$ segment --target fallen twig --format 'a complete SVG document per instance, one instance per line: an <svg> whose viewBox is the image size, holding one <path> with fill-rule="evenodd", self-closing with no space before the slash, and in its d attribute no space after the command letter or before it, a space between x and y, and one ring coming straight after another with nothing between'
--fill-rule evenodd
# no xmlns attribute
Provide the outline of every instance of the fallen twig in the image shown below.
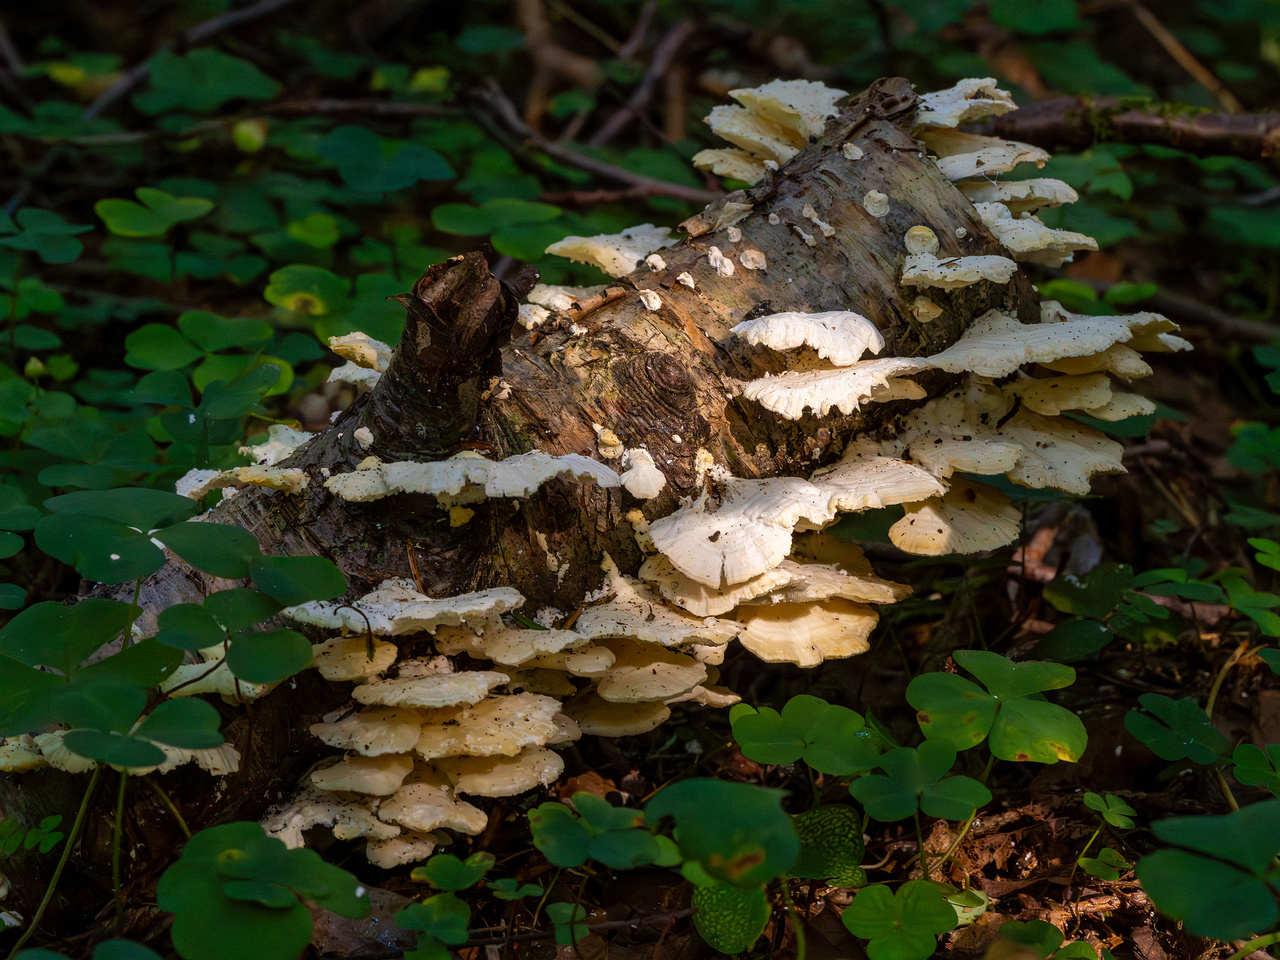
<svg viewBox="0 0 1280 960"><path fill-rule="evenodd" d="M650 196L665 196L696 203L709 203L721 195L711 191L672 183L640 175L609 163L586 156L546 138L523 121L512 104L494 81L471 89L468 96L478 111L496 123L509 134L531 143L552 158L587 171L606 179L625 184Z"/></svg>
<svg viewBox="0 0 1280 960"><path fill-rule="evenodd" d="M1180 113L1169 107L1153 104L1150 109L1129 108L1121 99L1104 97L1094 98L1079 96L1055 98L1031 104L989 122L982 131L1053 150L1081 151L1099 142L1163 145L1200 155L1230 155L1252 160L1274 159L1280 154L1280 111L1252 114Z"/></svg>
<svg viewBox="0 0 1280 960"><path fill-rule="evenodd" d="M1127 5L1141 24L1155 39L1168 54L1174 60L1203 87L1214 96L1226 111L1233 114L1244 112L1243 105L1215 74L1203 65L1151 11L1136 0L1128 0Z"/></svg>
<svg viewBox="0 0 1280 960"><path fill-rule="evenodd" d="M236 26L272 14L295 0L259 0L259 2L243 8L229 11L182 32L164 49L185 50L201 45L221 33ZM82 115L85 120L93 119L107 107L128 93L149 75L154 55L131 68L94 100Z"/></svg>
<svg viewBox="0 0 1280 960"><path fill-rule="evenodd" d="M315 98L282 101L264 106L256 110L256 114L289 116L312 115L354 114L366 116L395 118L440 117L461 115L462 111L460 107L443 104L421 104L382 100L370 98L364 99Z"/></svg>
<svg viewBox="0 0 1280 960"><path fill-rule="evenodd" d="M613 114L588 141L591 146L602 146L623 130L634 118L649 106L659 82L665 75L680 47L696 32L693 20L685 19L678 23L662 37L656 46L650 63L642 79L626 103Z"/></svg>

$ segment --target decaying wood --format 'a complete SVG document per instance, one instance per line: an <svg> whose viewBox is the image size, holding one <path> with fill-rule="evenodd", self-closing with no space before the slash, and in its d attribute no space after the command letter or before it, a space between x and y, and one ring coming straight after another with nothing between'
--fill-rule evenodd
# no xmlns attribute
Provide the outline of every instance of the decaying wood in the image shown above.
<svg viewBox="0 0 1280 960"><path fill-rule="evenodd" d="M1167 146L1199 155L1226 155L1275 163L1280 151L1280 112L1241 114L1178 112L1171 108L1144 108L1118 98L1077 96L1055 98L1034 103L997 118L986 125L994 135L1022 141L1051 150L1080 151L1102 142Z"/></svg>
<svg viewBox="0 0 1280 960"><path fill-rule="evenodd" d="M743 195L726 197L697 219L704 229L727 201L753 205L730 241L727 229L708 230L661 251L665 270L641 270L614 283L624 291L576 321L542 327L536 337L513 323L526 279L503 285L474 253L431 268L403 299L409 317L392 365L373 389L287 462L312 478L305 495L293 496L252 488L218 505L209 519L251 529L267 553L326 555L342 567L356 595L386 577L418 574L427 594L445 596L494 585L514 586L527 597L529 614L546 606L571 611L601 582L600 559L608 551L624 572L635 573L640 557L626 513L639 508L648 520L663 516L699 490L699 450L737 477L804 475L838 457L846 440L889 419L901 405L869 405L854 415L786 421L739 397L743 382L785 369L779 357L731 336L730 327L744 319L780 311L856 310L877 324L886 339L885 356L933 353L953 342L971 319L996 306L1033 321L1039 313L1028 279L928 293L944 313L926 326L909 309L915 292L898 287L907 229L927 223L941 240L940 257L1003 253L971 205L924 155L909 132L916 101L906 80L882 80L849 103L819 141ZM456 527L432 496L403 495L363 505L340 500L324 489L325 476L354 470L365 457L430 460L472 449L496 459L532 450L597 457L597 425L611 429L627 447L647 447L668 483L655 500L638 501L624 491L555 480L528 500L485 500L468 522ZM305 727L345 694L307 674L244 711L227 709L228 735L246 758L243 770L217 785L224 797L242 797L235 807L210 802L209 777L194 769L167 777L194 830L219 820L257 818L294 788L318 746ZM227 585L174 562L143 584L144 624L173 602L194 602ZM66 776L23 779L28 807L66 812ZM720 276L709 259L713 247L734 256L751 249L763 253L768 268ZM157 877L125 853L131 896L145 899ZM877 219L862 204L872 189L890 197L889 214ZM86 869L99 872L108 846L83 846ZM661 307L646 310L639 291L656 291ZM935 372L921 381L938 391L951 381ZM862 149L862 159L849 160L839 147L849 141ZM806 206L835 231L828 237L805 214ZM375 437L367 450L354 437L362 426ZM0 795L0 816L12 809L12 791ZM179 839L170 826L158 828L172 846ZM684 272L694 279L693 290L675 279ZM34 874L24 901L41 889Z"/></svg>

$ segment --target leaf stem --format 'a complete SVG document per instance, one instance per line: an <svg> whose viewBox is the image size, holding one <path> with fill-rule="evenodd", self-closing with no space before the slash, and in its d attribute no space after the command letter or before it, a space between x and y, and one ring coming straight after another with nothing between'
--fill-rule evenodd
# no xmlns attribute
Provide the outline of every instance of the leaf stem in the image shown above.
<svg viewBox="0 0 1280 960"><path fill-rule="evenodd" d="M124 904L121 893L120 868L123 828L124 805L127 781L129 776L127 770L120 770L116 800L112 845L112 885L113 897L116 901L117 911L122 913Z"/></svg>
<svg viewBox="0 0 1280 960"><path fill-rule="evenodd" d="M191 830L170 795L157 783L148 777L143 780L157 795L173 816L187 839L192 837Z"/></svg>
<svg viewBox="0 0 1280 960"><path fill-rule="evenodd" d="M806 960L806 938L801 919L792 899L789 884L790 878L784 873L780 878L780 892L786 910L791 920L796 949L796 960Z"/></svg>
<svg viewBox="0 0 1280 960"><path fill-rule="evenodd" d="M1228 671L1237 663L1247 650L1250 642L1246 640L1241 643L1222 666L1215 677L1205 705L1205 712L1212 719L1214 707L1221 687Z"/></svg>
<svg viewBox="0 0 1280 960"><path fill-rule="evenodd" d="M1225 960L1241 960L1259 950L1272 945L1280 941L1280 932L1275 932L1247 941L1243 946Z"/></svg>
<svg viewBox="0 0 1280 960"><path fill-rule="evenodd" d="M7 960L12 960L37 929L52 899L61 876L77 839L86 816L90 801L100 779L103 767L100 763L95 768L65 842L64 848L40 903L29 925L14 945L8 955Z"/></svg>
<svg viewBox="0 0 1280 960"><path fill-rule="evenodd" d="M1099 824L1076 859L1068 876L1066 886L1070 886L1079 865L1079 860L1085 857L1089 851L1093 843L1097 838L1103 828L1104 823L1099 821Z"/></svg>
<svg viewBox="0 0 1280 960"><path fill-rule="evenodd" d="M922 872L922 879L928 880L930 875L928 858L924 842L920 817L918 808L913 815L918 845L918 855Z"/></svg>

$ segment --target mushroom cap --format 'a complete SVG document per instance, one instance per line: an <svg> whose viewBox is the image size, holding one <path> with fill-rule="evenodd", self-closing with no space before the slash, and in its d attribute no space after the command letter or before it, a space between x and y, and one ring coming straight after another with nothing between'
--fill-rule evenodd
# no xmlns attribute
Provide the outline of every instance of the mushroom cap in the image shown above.
<svg viewBox="0 0 1280 960"><path fill-rule="evenodd" d="M1054 207L1078 201L1078 192L1062 181L1049 178L1032 178L1026 180L993 182L984 180L959 183L957 187L973 204L995 202L1004 204L1015 216L1045 207Z"/></svg>
<svg viewBox="0 0 1280 960"><path fill-rule="evenodd" d="M419 739L422 722L422 712L410 708L376 707L353 712L334 722L322 722L311 725L310 732L329 746L371 757L387 754L401 754L410 752Z"/></svg>
<svg viewBox="0 0 1280 960"><path fill-rule="evenodd" d="M690 578L677 569L664 554L656 554L646 559L639 571L640 577L655 586L665 599L700 617L715 616L727 613L739 604L784 587L795 579L795 573L786 567L786 562L751 579L720 589L711 587Z"/></svg>
<svg viewBox="0 0 1280 960"><path fill-rule="evenodd" d="M457 799L442 777L436 775L404 784L391 798L380 803L377 814L380 819L423 834L442 828L470 835L479 835L487 824L487 814L471 804Z"/></svg>
<svg viewBox="0 0 1280 960"><path fill-rule="evenodd" d="M1122 462L1123 446L1089 427L1071 420L1059 417L1044 417L1023 408L998 430L996 436L1022 446L1024 453L1015 468L1006 475L1016 483L1033 488L1049 487L1080 495L1089 493L1091 476L1100 473L1126 473Z"/></svg>
<svg viewBox="0 0 1280 960"><path fill-rule="evenodd" d="M357 756L346 758L333 765L315 770L310 775L311 784L320 789L331 792L349 792L379 796L388 796L395 793L412 770L415 762L411 756L395 754L377 756Z"/></svg>
<svg viewBox="0 0 1280 960"><path fill-rule="evenodd" d="M470 453L456 455L445 460L422 463L410 461L374 464L367 468L332 476L325 483L326 488L336 495L352 502L366 502L399 493L421 493L449 499L454 503L477 502L486 498L524 498L555 477L565 476L577 481L612 488L620 485L618 474L604 464L579 454L553 456L537 450L498 461L491 461Z"/></svg>
<svg viewBox="0 0 1280 960"><path fill-rule="evenodd" d="M381 373L376 370L363 367L353 362L349 361L344 364L331 370L326 381L332 383L348 383L354 386L372 389L380 379Z"/></svg>
<svg viewBox="0 0 1280 960"><path fill-rule="evenodd" d="M916 119L918 124L934 127L956 127L964 123L1004 114L1017 108L1009 92L998 88L995 78L970 78L961 80L949 88L920 95Z"/></svg>
<svg viewBox="0 0 1280 960"><path fill-rule="evenodd" d="M588 694L567 707L566 712L579 726L584 735L610 737L634 736L649 732L670 718L670 709L662 702L628 703L619 703L607 701L593 694Z"/></svg>
<svg viewBox="0 0 1280 960"><path fill-rule="evenodd" d="M96 767L96 761L72 752L65 744L66 730L57 730L34 735L31 739L48 765L69 773L83 773Z"/></svg>
<svg viewBox="0 0 1280 960"><path fill-rule="evenodd" d="M393 348L387 344L372 338L360 331L340 336L332 336L328 338L329 347L335 353L361 367L382 373L388 369L393 353Z"/></svg>
<svg viewBox="0 0 1280 960"><path fill-rule="evenodd" d="M669 650L657 644L626 640L610 640L608 645L615 655L615 662L597 685L596 694L606 701L628 703L663 701L687 693L708 678L707 666L689 656Z"/></svg>
<svg viewBox="0 0 1280 960"><path fill-rule="evenodd" d="M749 606L738 609L738 618L746 626L739 639L748 650L763 661L792 663L802 666L816 666L827 659L846 658L866 651L869 647L869 636L879 617L871 606L839 598L813 602L787 603L765 606Z"/></svg>
<svg viewBox="0 0 1280 960"><path fill-rule="evenodd" d="M354 695L358 703L437 708L464 704L474 704L485 698L496 687L508 682L508 675L491 671L469 671L428 676L377 680L355 688Z"/></svg>
<svg viewBox="0 0 1280 960"><path fill-rule="evenodd" d="M534 747L514 757L457 757L438 760L434 765L450 780L456 793L492 797L514 796L540 786L546 786L558 779L564 769L564 763L559 755L543 747Z"/></svg>
<svg viewBox="0 0 1280 960"><path fill-rule="evenodd" d="M160 689L169 696L182 697L209 694L216 694L228 699L239 701L252 701L260 698L276 687L278 683L258 684L236 678L224 662L211 669L210 663L222 657L214 657L204 663L179 665L173 669L168 677L160 683Z"/></svg>
<svg viewBox="0 0 1280 960"><path fill-rule="evenodd" d="M926 556L973 553L997 548L1015 542L1020 532L1021 514L1002 493L992 488L956 478L947 493L942 497L906 506L906 515L891 527L889 533L891 542L906 552Z"/></svg>
<svg viewBox="0 0 1280 960"><path fill-rule="evenodd" d="M866 352L878 354L884 345L884 338L874 323L853 311L831 311L819 313L785 312L764 316L737 324L730 332L755 345L763 345L778 351L808 346L837 367L848 367L858 362Z"/></svg>
<svg viewBox="0 0 1280 960"><path fill-rule="evenodd" d="M722 584L740 584L777 566L791 549L791 532L802 519L819 526L833 521L835 514L830 494L805 480L791 476L761 480L724 479L720 504L712 506L705 497L651 524L649 532L654 544L683 574L696 581L719 589Z"/></svg>
<svg viewBox="0 0 1280 960"><path fill-rule="evenodd" d="M851 445L839 462L814 472L810 480L829 497L835 509L844 512L856 512L925 499L943 493L947 487L928 471L901 459L872 455L866 446Z"/></svg>
<svg viewBox="0 0 1280 960"><path fill-rule="evenodd" d="M561 313L567 313L578 300L588 299L606 290L606 285L596 285L579 287L559 285L536 284L525 297L529 302Z"/></svg>
<svg viewBox="0 0 1280 960"><path fill-rule="evenodd" d="M613 651L606 646L594 643L571 651L541 656L529 662L527 666L533 669L556 671L560 671L576 677L596 678L604 675L613 665L615 658Z"/></svg>
<svg viewBox="0 0 1280 960"><path fill-rule="evenodd" d="M930 364L949 373L971 372L986 377L1004 377L1026 364L1051 362L1066 357L1079 357L1097 353L1119 343L1129 340L1132 334L1129 323L1122 317L1078 317L1056 323L1024 324L1016 318L993 309L979 317L951 347L928 358Z"/></svg>
<svg viewBox="0 0 1280 960"><path fill-rule="evenodd" d="M438 844L433 836L404 830L399 836L381 840L371 839L366 843L365 856L373 866L388 870L400 866L424 861L430 857Z"/></svg>
<svg viewBox="0 0 1280 960"><path fill-rule="evenodd" d="M386 672L396 660L398 649L395 644L362 635L343 638L337 638L312 646L312 664L326 680L338 682L364 679Z"/></svg>
<svg viewBox="0 0 1280 960"><path fill-rule="evenodd" d="M300 495L305 492L309 484L309 478L305 471L298 468L286 468L275 466L251 465L232 469L229 473L236 482L263 487L295 495Z"/></svg>
<svg viewBox="0 0 1280 960"><path fill-rule="evenodd" d="M315 434L292 427L286 424L272 424L268 429L266 442L241 446L238 453L252 457L257 463L270 466L276 464L290 456L295 450L313 438Z"/></svg>
<svg viewBox="0 0 1280 960"><path fill-rule="evenodd" d="M940 437L919 439L911 445L909 450L911 459L936 476L949 479L955 471L979 475L993 475L1007 472L1015 468L1024 451L1022 447L1013 443L985 438L977 439L944 439Z"/></svg>
<svg viewBox="0 0 1280 960"><path fill-rule="evenodd" d="M449 756L514 756L528 746L542 746L560 731L553 719L561 712L560 700L529 693L492 697L475 705L427 712L414 750L428 760Z"/></svg>
<svg viewBox="0 0 1280 960"><path fill-rule="evenodd" d="M562 699L575 695L579 691L568 674L561 670L535 667L531 665L521 668L508 668L511 678L507 686L511 692L525 692Z"/></svg>
<svg viewBox="0 0 1280 960"><path fill-rule="evenodd" d="M366 837L383 839L395 836L400 832L399 827L382 821L363 803L325 792L313 787L307 787L286 807L262 820L262 826L267 835L279 839L292 849L305 847L304 831L318 825L330 826L336 839L344 840Z"/></svg>
<svg viewBox="0 0 1280 960"><path fill-rule="evenodd" d="M1029 214L1015 216L1005 204L977 202L975 207L983 220L1002 244L1013 253L1015 260L1033 262L1041 265L1055 268L1072 259L1075 250L1098 250L1097 240L1087 235L1048 227Z"/></svg>
<svg viewBox="0 0 1280 960"><path fill-rule="evenodd" d="M1021 398L1022 405L1033 412L1047 416L1055 416L1066 410L1079 410L1104 406L1111 400L1112 392L1109 378L1102 372L1081 376L1065 376L1045 378L1024 378L1005 387L1006 392Z"/></svg>
<svg viewBox="0 0 1280 960"><path fill-rule="evenodd" d="M737 703L741 702L741 697L724 687L708 685L698 685L686 693L666 701L667 706L675 703L690 702L718 709L730 707Z"/></svg>
<svg viewBox="0 0 1280 960"><path fill-rule="evenodd" d="M367 629L380 636L396 636L433 631L440 625L454 626L471 621L490 619L517 608L524 603L524 596L511 587L492 588L447 598L433 599L418 592L412 581L403 577L384 580L377 589L350 604L327 601L315 601L285 609L283 613L298 622L333 630L338 629L362 636Z"/></svg>
<svg viewBox="0 0 1280 960"><path fill-rule="evenodd" d="M705 118L713 133L720 138L736 145L760 160L770 160L782 165L790 161L807 142L796 133L743 107L728 105L720 105L712 108L709 116Z"/></svg>
<svg viewBox="0 0 1280 960"><path fill-rule="evenodd" d="M921 358L887 357L857 362L850 366L823 370L790 371L749 382L742 391L744 397L787 419L799 420L807 407L819 416L826 416L833 407L847 415L857 411L863 403L884 401L880 389L891 385L898 377L928 369L931 363ZM925 395L923 389L917 387L919 398Z"/></svg>
<svg viewBox="0 0 1280 960"><path fill-rule="evenodd" d="M625 229L617 234L604 234L587 237L568 236L546 248L546 253L565 257L571 260L596 266L614 278L631 274L649 254L678 242L671 235L671 228L642 224Z"/></svg>
<svg viewBox="0 0 1280 960"><path fill-rule="evenodd" d="M1086 408L1084 412L1097 419L1109 422L1119 421L1135 416L1149 415L1156 412L1156 404L1149 399L1127 391L1114 391L1109 402L1100 407Z"/></svg>
<svg viewBox="0 0 1280 960"><path fill-rule="evenodd" d="M729 642L738 632L738 626L730 621L688 616L665 605L644 582L621 575L609 554L605 554L601 565L608 577L607 588L613 596L604 602L588 604L574 625L575 631L593 639L621 637L672 646L694 643L721 645Z"/></svg>
<svg viewBox="0 0 1280 960"><path fill-rule="evenodd" d="M743 606L769 605L783 603L802 603L835 597L858 602L878 604L893 603L906 598L912 592L910 587L882 579L870 574L860 575L852 573L835 564L801 563L788 558L777 569L792 574L792 582L778 590L743 602Z"/></svg>
<svg viewBox="0 0 1280 960"><path fill-rule="evenodd" d="M764 177L766 169L761 161L748 152L739 148L714 148L701 150L692 157L692 162L697 169L709 171L719 176L739 180L749 184L754 184Z"/></svg>
<svg viewBox="0 0 1280 960"><path fill-rule="evenodd" d="M1064 357L1057 360L1041 362L1047 369L1065 374L1078 375L1102 371L1108 372L1127 381L1152 375L1153 370L1137 351L1125 344L1116 344L1106 350L1078 357Z"/></svg>
<svg viewBox="0 0 1280 960"><path fill-rule="evenodd" d="M0 771L9 772L21 772L48 764L39 747L29 735L24 734L14 737L5 738L0 744Z"/></svg>
<svg viewBox="0 0 1280 960"><path fill-rule="evenodd" d="M915 134L939 158L935 161L943 176L953 181L1011 171L1021 163L1030 162L1042 167L1050 158L1047 152L1030 144L967 133L944 127L925 127Z"/></svg>
<svg viewBox="0 0 1280 960"><path fill-rule="evenodd" d="M625 450L622 455L622 464L624 471L620 477L620 483L627 492L638 499L652 499L657 497L666 485L666 476L656 465L651 454L646 449L638 448Z"/></svg>
<svg viewBox="0 0 1280 960"><path fill-rule="evenodd" d="M588 638L571 630L512 627L500 621L488 621L472 627L441 627L436 632L436 647L441 653L452 655L463 653L506 666L520 666L543 656L559 653L579 647L588 642ZM476 634L476 629L483 630L481 634Z"/></svg>
<svg viewBox="0 0 1280 960"><path fill-rule="evenodd" d="M772 122L790 133L803 144L823 135L827 118L838 115L837 101L848 95L845 91L828 87L819 81L785 80L778 79L753 88L730 90L729 94L751 112Z"/></svg>
<svg viewBox="0 0 1280 960"><path fill-rule="evenodd" d="M904 286L933 287L945 290L953 290L974 284L984 280L1002 284L1009 282L1017 271L1017 263L1005 257L990 255L938 258L934 253L921 252L908 255L905 259L900 281Z"/></svg>

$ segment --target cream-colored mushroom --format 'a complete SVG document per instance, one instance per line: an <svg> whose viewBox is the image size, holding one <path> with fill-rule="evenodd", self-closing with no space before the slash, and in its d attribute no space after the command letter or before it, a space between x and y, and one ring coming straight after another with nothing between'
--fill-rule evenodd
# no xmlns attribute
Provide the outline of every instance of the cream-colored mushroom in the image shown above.
<svg viewBox="0 0 1280 960"><path fill-rule="evenodd" d="M982 180L959 183L956 187L973 203L998 202L1007 207L1015 216L1025 213L1032 213L1044 207L1055 207L1078 201L1078 193L1067 184L1059 180L1047 178L1033 178L1028 180L1006 181L990 181Z"/></svg>
<svg viewBox="0 0 1280 960"><path fill-rule="evenodd" d="M526 296L529 303L560 313L567 313L580 300L588 299L601 293L607 288L603 285L580 286L582 287L558 285L536 284Z"/></svg>
<svg viewBox="0 0 1280 960"><path fill-rule="evenodd" d="M433 632L437 627L491 619L523 605L525 599L515 588L499 587L436 600L420 594L411 579L393 578L384 581L376 590L350 603L316 601L284 609L283 613L297 622L362 635L368 630L379 636L398 636L422 632Z"/></svg>
<svg viewBox="0 0 1280 960"><path fill-rule="evenodd" d="M384 673L396 660L398 649L395 644L373 638L355 636L347 638L337 638L312 646L312 664L325 679L336 682L366 679Z"/></svg>
<svg viewBox="0 0 1280 960"><path fill-rule="evenodd" d="M375 707L352 712L332 722L322 722L311 725L310 732L329 746L371 757L393 754L405 754L411 751L419 738L422 721L422 712L410 708Z"/></svg>
<svg viewBox="0 0 1280 960"><path fill-rule="evenodd" d="M348 792L378 796L391 796L399 788L414 766L413 758L406 755L388 754L374 757L362 756L349 757L330 766L314 770L310 775L311 782L319 789L331 792Z"/></svg>
<svg viewBox="0 0 1280 960"><path fill-rule="evenodd" d="M429 760L450 756L514 756L527 747L543 745L557 734L558 728L553 719L561 712L561 703L554 698L527 693L492 697L475 705L428 712L415 747L416 753Z"/></svg>
<svg viewBox="0 0 1280 960"><path fill-rule="evenodd" d="M761 161L748 152L739 148L716 148L701 150L693 156L692 161L696 168L709 171L719 176L739 180L749 184L754 184L764 177L766 169Z"/></svg>
<svg viewBox="0 0 1280 960"><path fill-rule="evenodd" d="M712 131L719 137L743 149L761 161L773 161L780 165L789 162L808 142L795 133L740 106L719 105L714 107L705 119Z"/></svg>
<svg viewBox="0 0 1280 960"><path fill-rule="evenodd" d="M950 88L921 95L918 102L916 119L918 124L934 127L956 127L961 124L1004 114L1017 108L1009 92L998 88L995 78L968 78L960 81Z"/></svg>
<svg viewBox="0 0 1280 960"><path fill-rule="evenodd" d="M808 143L822 136L827 119L838 114L837 102L848 94L844 91L828 87L820 82L800 80L775 80L754 88L730 90L729 94L751 112L772 122L790 132L802 143Z"/></svg>
<svg viewBox="0 0 1280 960"><path fill-rule="evenodd" d="M835 509L842 512L856 512L925 499L942 494L947 487L925 469L897 458L878 456L870 444L864 443L851 444L840 461L813 473L811 480L830 500Z"/></svg>
<svg viewBox="0 0 1280 960"><path fill-rule="evenodd" d="M834 311L818 313L785 312L764 316L737 324L730 331L752 344L765 346L777 351L795 349L805 346L811 347L822 357L838 367L848 367L858 362L867 353L878 354L884 346L884 339L878 328L871 321L853 311Z"/></svg>
<svg viewBox="0 0 1280 960"><path fill-rule="evenodd" d="M834 520L835 513L830 494L801 478L781 477L764 480L724 479L721 483L722 494L718 505L704 497L651 524L649 534L658 550L669 558L673 565L691 579L715 588L743 582L777 566L791 549L791 533L802 520L819 527Z"/></svg>
<svg viewBox="0 0 1280 960"><path fill-rule="evenodd" d="M21 772L48 764L37 743L28 735L24 734L14 737L5 738L0 745L0 771L9 772Z"/></svg>
<svg viewBox="0 0 1280 960"><path fill-rule="evenodd" d="M743 582L720 589L711 587L688 577L675 567L664 554L656 554L646 559L639 571L640 577L656 587L665 599L700 617L717 616L727 613L739 604L779 589L792 582L796 575L785 563Z"/></svg>
<svg viewBox="0 0 1280 960"><path fill-rule="evenodd" d="M1013 253L1015 260L1035 263L1056 269L1071 260L1075 252L1080 250L1097 251L1097 240L1084 234L1048 227L1030 214L1015 216L1005 204L979 202L974 205L983 220L1001 243Z"/></svg>
<svg viewBox="0 0 1280 960"><path fill-rule="evenodd" d="M457 757L438 760L434 765L449 779L456 793L489 797L513 796L541 786L546 786L558 779L565 767L560 755L541 747L534 747L514 757Z"/></svg>
<svg viewBox="0 0 1280 960"><path fill-rule="evenodd" d="M326 381L330 383L347 383L353 386L371 389L375 386L381 377L381 373L373 369L363 367L353 362L349 361L344 364L331 370Z"/></svg>
<svg viewBox="0 0 1280 960"><path fill-rule="evenodd" d="M825 660L849 657L869 650L869 636L879 617L871 606L833 597L824 601L741 607L737 617L746 626L738 638L745 648L766 662L785 662L807 667L816 666Z"/></svg>
<svg viewBox="0 0 1280 960"><path fill-rule="evenodd" d="M937 477L948 478L955 472L983 475L995 475L1014 469L1024 452L1022 447L1016 444L992 439L946 439L935 436L922 438L912 443L909 451L911 459Z"/></svg>
<svg viewBox="0 0 1280 960"><path fill-rule="evenodd" d="M267 835L279 839L292 849L305 847L304 831L313 827L322 825L331 827L336 839L345 840L367 837L378 839L385 839L399 835L400 827L382 821L364 804L325 792L313 787L307 787L288 806L264 819L261 824Z"/></svg>
<svg viewBox="0 0 1280 960"><path fill-rule="evenodd" d="M930 365L927 360L899 357L859 361L848 367L798 372L788 372L752 381L743 388L743 396L787 419L799 420L808 408L818 416L827 416L833 408L846 415L853 413L864 403L879 401L877 391L894 386L901 376L927 369ZM921 388L916 396L923 397L925 392Z"/></svg>
<svg viewBox="0 0 1280 960"><path fill-rule="evenodd" d="M450 655L465 653L478 658L487 659L504 666L520 666L542 656L580 647L589 639L579 633L568 630L513 627L501 622L483 622L474 628L442 627L436 631L436 647L442 653Z"/></svg>
<svg viewBox="0 0 1280 960"><path fill-rule="evenodd" d="M707 666L686 655L668 650L660 645L629 640L611 640L606 643L615 655L615 662L597 685L595 693L605 701L630 703L664 701L688 692L708 678Z"/></svg>
<svg viewBox="0 0 1280 960"><path fill-rule="evenodd" d="M382 373L388 369L393 355L393 348L387 344L372 338L361 332L355 332L345 335L328 337L328 345L333 352L363 368L370 369Z"/></svg>
<svg viewBox="0 0 1280 960"><path fill-rule="evenodd" d="M94 768L97 762L73 752L65 744L66 730L58 730L35 735L31 739L48 765L68 773L82 773Z"/></svg>
<svg viewBox="0 0 1280 960"><path fill-rule="evenodd" d="M401 826L418 833L425 834L437 829L448 829L470 835L476 835L482 832L487 824L487 814L471 804L457 799L445 778L434 770L427 769L421 777L415 770L413 781L405 784L389 799L381 802L378 808L378 816L381 820Z"/></svg>
<svg viewBox="0 0 1280 960"><path fill-rule="evenodd" d="M586 263L598 267L610 276L621 277L632 273L647 256L676 242L669 227L658 227L652 224L642 224L625 229L618 234L586 237L568 236L546 248L546 253L565 257L576 262Z"/></svg>
<svg viewBox="0 0 1280 960"><path fill-rule="evenodd" d="M273 424L268 428L266 443L252 444L239 447L239 453L253 458L256 463L272 466L292 455L296 450L316 435L284 424Z"/></svg>
<svg viewBox="0 0 1280 960"><path fill-rule="evenodd" d="M943 176L953 181L1008 172L1020 164L1030 162L1042 167L1049 159L1048 152L1029 144L966 133L951 128L929 127L918 131L917 136L938 158L936 163Z"/></svg>
<svg viewBox="0 0 1280 960"><path fill-rule="evenodd" d="M389 869L413 863L419 863L428 859L435 849L437 844L434 836L404 830L400 835L388 839L367 841L365 852L366 857L372 865L384 869Z"/></svg>
<svg viewBox="0 0 1280 960"><path fill-rule="evenodd" d="M889 533L891 542L906 552L918 555L935 556L950 554L968 554L997 548L1014 542L1019 535L1021 515L1005 496L995 489L956 478L943 497L905 506L906 515L891 527Z"/></svg>
<svg viewBox="0 0 1280 960"><path fill-rule="evenodd" d="M598 678L604 675L613 665L615 658L613 652L608 647L593 643L572 651L541 656L529 662L527 666L532 669L562 672L575 677Z"/></svg>
<svg viewBox="0 0 1280 960"><path fill-rule="evenodd" d="M1099 407L1084 409L1085 413L1097 419L1109 422L1121 421L1131 417L1149 415L1156 412L1156 404L1147 398L1125 391L1115 391L1108 403Z"/></svg>
<svg viewBox="0 0 1280 960"><path fill-rule="evenodd" d="M1109 378L1105 374L1097 373L1083 376L1066 376L1036 379L1024 378L1006 386L1005 391L1012 396L1019 397L1023 406L1031 411L1047 416L1055 416L1067 410L1079 410L1104 406L1111 400L1112 392Z"/></svg>
<svg viewBox="0 0 1280 960"><path fill-rule="evenodd" d="M606 701L593 694L588 694L568 706L565 711L579 726L583 733L592 736L617 737L634 736L649 732L670 718L670 709L662 702L632 703L618 703Z"/></svg>
<svg viewBox="0 0 1280 960"><path fill-rule="evenodd" d="M620 477L621 486L638 499L652 499L658 496L666 485L666 476L657 466L651 454L646 449L627 449L622 456L622 464L624 471Z"/></svg>
<svg viewBox="0 0 1280 960"><path fill-rule="evenodd" d="M1005 257L991 255L939 258L932 253L922 252L908 255L904 262L901 282L904 286L931 287L946 290L959 289L985 280L1001 284L1008 283L1017 271L1017 263Z"/></svg>
<svg viewBox="0 0 1280 960"><path fill-rule="evenodd" d="M476 703L485 698L494 688L507 682L510 678L505 674L492 671L469 671L416 677L375 680L355 688L353 697L360 703L393 706L428 707L433 708Z"/></svg>
<svg viewBox="0 0 1280 960"><path fill-rule="evenodd" d="M708 645L723 645L736 636L739 627L731 621L687 616L665 605L646 583L622 575L611 558L606 553L600 565L607 575L607 598L603 602L589 603L574 624L574 631L594 639L622 637L670 646L680 646L693 643Z"/></svg>

